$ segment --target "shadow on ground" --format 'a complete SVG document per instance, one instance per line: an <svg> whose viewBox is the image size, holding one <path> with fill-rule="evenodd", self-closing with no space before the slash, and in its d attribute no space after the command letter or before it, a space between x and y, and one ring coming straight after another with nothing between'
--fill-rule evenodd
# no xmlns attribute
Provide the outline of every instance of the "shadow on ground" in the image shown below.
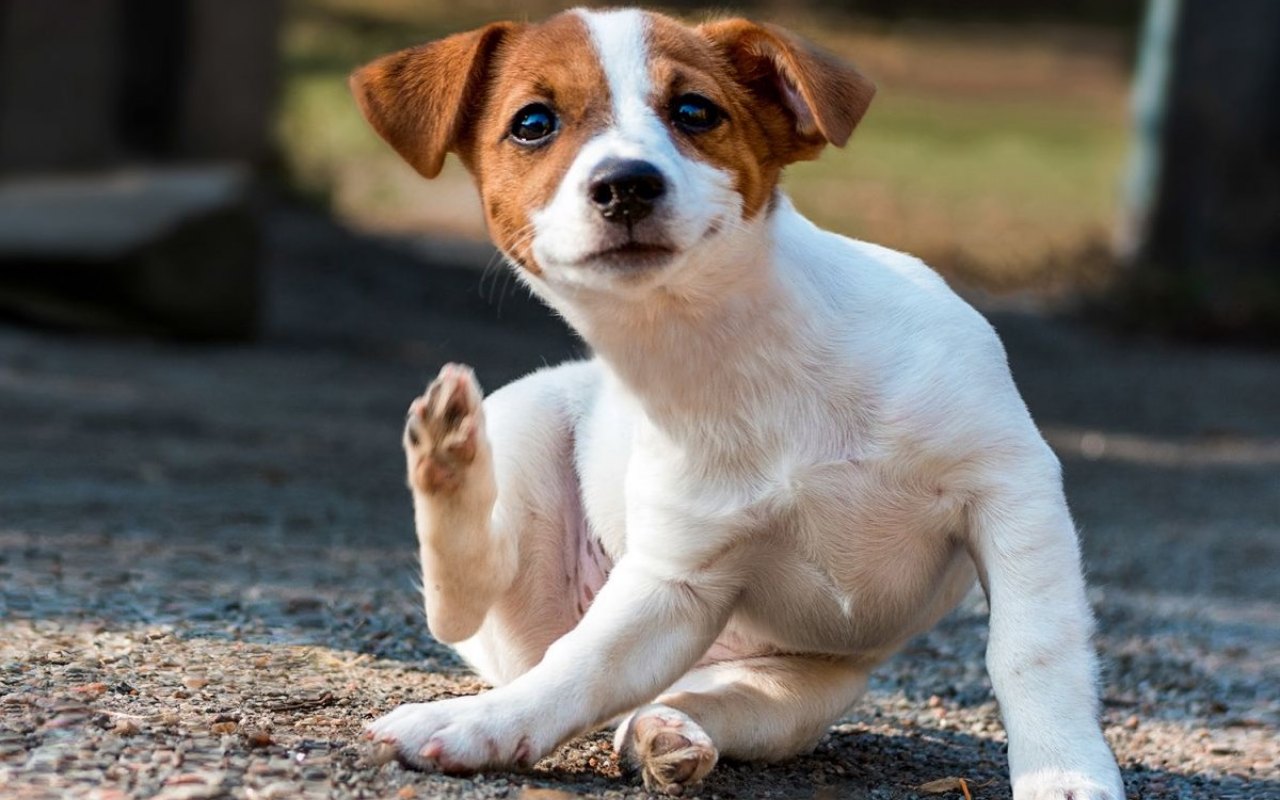
<svg viewBox="0 0 1280 800"><path fill-rule="evenodd" d="M601 735L576 743L528 774L454 779L414 774L374 760L356 738L362 722L404 700L480 690L455 659L428 639L416 597L415 551L398 437L404 408L445 359L471 362L490 388L584 350L571 334L498 269L480 273L486 252L422 242L367 240L302 213L278 209L269 218L268 327L261 343L234 347L195 347L0 327L0 756L0 793L21 798L119 790L119 795L172 797L341 795L497 797L535 786L596 796L639 793ZM1280 364L1273 354L1122 340L1059 320L1002 311L994 315L1027 401L1064 462L1072 502L1083 531L1106 671L1105 719L1134 797L1277 797L1280 652ZM976 798L1007 796L1002 731L981 663L985 632L982 601L977 597L877 674L868 698L808 757L774 766L724 764L703 791L721 797L910 797L918 784L950 775L969 779Z"/></svg>

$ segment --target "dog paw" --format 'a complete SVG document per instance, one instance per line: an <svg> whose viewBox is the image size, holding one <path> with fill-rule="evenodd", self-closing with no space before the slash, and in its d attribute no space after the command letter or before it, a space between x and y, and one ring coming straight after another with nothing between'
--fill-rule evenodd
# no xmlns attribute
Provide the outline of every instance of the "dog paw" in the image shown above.
<svg viewBox="0 0 1280 800"><path fill-rule="evenodd" d="M687 714L668 706L656 704L639 709L620 730L620 751L628 755L640 771L647 790L670 795L678 795L700 783L716 764L719 752L710 738Z"/></svg>
<svg viewBox="0 0 1280 800"><path fill-rule="evenodd" d="M365 730L365 739L394 746L400 762L418 769L451 773L468 773L484 768L531 766L541 754L520 726L504 718L481 697L462 697L430 703L406 704L372 722Z"/></svg>
<svg viewBox="0 0 1280 800"><path fill-rule="evenodd" d="M485 444L483 440L482 392L472 370L464 365L446 364L422 396L414 400L410 407L403 440L408 462L410 487L430 495L455 493L463 484L467 468L475 461L480 450Z"/></svg>
<svg viewBox="0 0 1280 800"><path fill-rule="evenodd" d="M1080 772L1065 770L1045 770L1021 776L1014 780L1013 793L1015 800L1126 800L1117 769L1111 768L1115 775L1103 775L1093 776Z"/></svg>

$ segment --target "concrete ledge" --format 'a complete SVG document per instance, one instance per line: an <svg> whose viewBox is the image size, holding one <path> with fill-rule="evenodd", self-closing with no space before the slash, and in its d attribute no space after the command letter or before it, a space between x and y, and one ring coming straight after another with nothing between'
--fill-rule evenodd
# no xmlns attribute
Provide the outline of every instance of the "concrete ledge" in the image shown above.
<svg viewBox="0 0 1280 800"><path fill-rule="evenodd" d="M0 313L58 326L200 338L247 338L257 328L259 239L257 223L251 211L248 173L236 165L192 168L132 170L101 175L28 178L0 182Z"/></svg>

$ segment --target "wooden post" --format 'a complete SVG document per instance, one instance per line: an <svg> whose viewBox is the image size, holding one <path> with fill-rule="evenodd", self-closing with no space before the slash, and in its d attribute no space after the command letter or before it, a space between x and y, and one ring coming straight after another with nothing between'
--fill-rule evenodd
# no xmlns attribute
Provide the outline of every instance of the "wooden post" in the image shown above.
<svg viewBox="0 0 1280 800"><path fill-rule="evenodd" d="M1280 3L1273 0L1235 0L1228 4L1207 0L1176 0L1177 16L1158 144L1149 210L1137 210L1125 296L1129 314L1144 325L1198 335L1231 335L1280 341ZM1153 12L1168 2L1153 0Z"/></svg>

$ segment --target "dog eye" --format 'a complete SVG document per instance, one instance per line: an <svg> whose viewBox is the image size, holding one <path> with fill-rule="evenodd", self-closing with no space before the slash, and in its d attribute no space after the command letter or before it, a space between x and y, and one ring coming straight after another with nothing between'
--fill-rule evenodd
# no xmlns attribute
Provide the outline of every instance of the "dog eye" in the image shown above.
<svg viewBox="0 0 1280 800"><path fill-rule="evenodd" d="M554 112L544 104L534 103L523 108L513 118L510 129L510 135L516 142L526 145L534 145L542 143L556 131L558 126L558 119Z"/></svg>
<svg viewBox="0 0 1280 800"><path fill-rule="evenodd" d="M674 99L670 108L672 122L688 133L701 133L712 130L720 124L724 116L720 108L706 98L696 94L684 94Z"/></svg>

